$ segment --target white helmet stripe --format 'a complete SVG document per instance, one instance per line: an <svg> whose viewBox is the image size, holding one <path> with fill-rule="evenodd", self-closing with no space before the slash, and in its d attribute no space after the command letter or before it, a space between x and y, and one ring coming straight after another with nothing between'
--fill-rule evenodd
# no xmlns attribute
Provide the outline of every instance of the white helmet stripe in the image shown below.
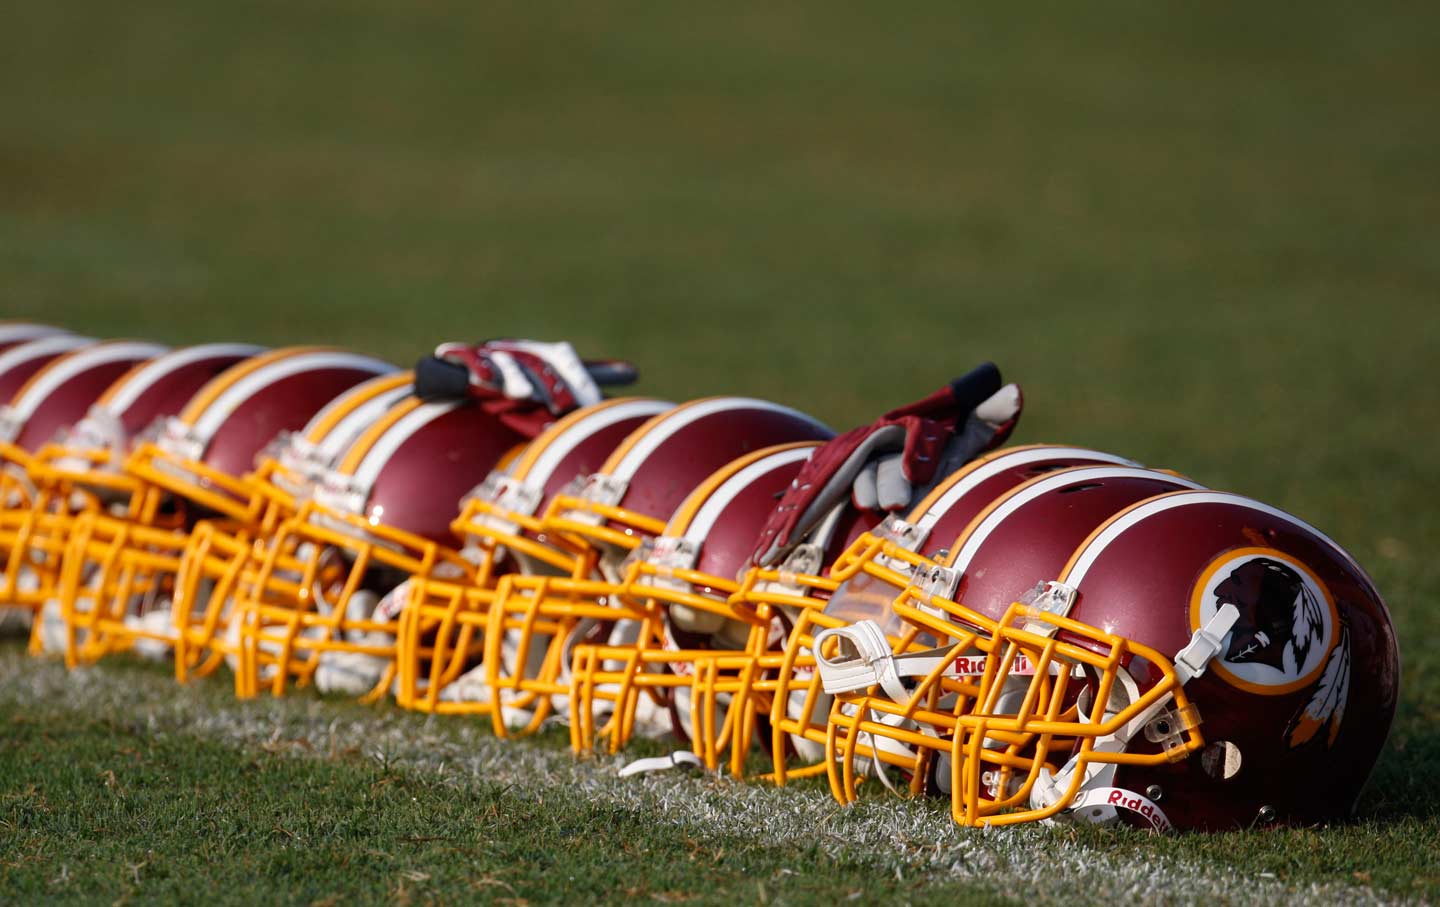
<svg viewBox="0 0 1440 907"><path fill-rule="evenodd" d="M351 408L354 395L362 395L370 393L368 389L372 383L386 380L389 376L384 373L373 378L367 379L339 393L311 416L299 433L303 437L310 438L320 426L330 421L335 411ZM408 392L413 389L413 382L407 382L404 386Z"/></svg>
<svg viewBox="0 0 1440 907"><path fill-rule="evenodd" d="M1026 504L1057 489L1079 483L1128 478L1163 479L1189 489L1202 489L1202 486L1189 480L1142 468L1106 466L1072 468L1060 471L1020 488L1006 497L987 515L967 538L951 564L954 569L963 572L988 537L1012 514Z"/></svg>
<svg viewBox="0 0 1440 907"><path fill-rule="evenodd" d="M714 491L701 506L684 532L684 537L701 545L718 519L739 494L764 475L795 463L808 460L815 450L814 445L774 453L747 465L722 483Z"/></svg>
<svg viewBox="0 0 1440 907"><path fill-rule="evenodd" d="M417 432L436 419L464 405L462 401L446 401L422 404L406 414L384 431L366 453L354 472L354 478L359 486L369 489L396 450Z"/></svg>
<svg viewBox="0 0 1440 907"><path fill-rule="evenodd" d="M1234 493L1206 491L1191 491L1164 495L1139 503L1118 516L1085 547L1063 579L1068 585L1077 586L1104 550L1124 533L1141 522L1158 514L1180 507L1209 504L1226 504L1248 509L1293 522L1313 534L1327 544L1363 576L1369 577L1349 554L1329 537L1302 520L1281 510Z"/></svg>
<svg viewBox="0 0 1440 907"><path fill-rule="evenodd" d="M87 369L124 360L150 358L168 352L168 347L148 342L107 342L74 352L41 371L15 400L12 409L15 416L22 420L28 419L41 404L62 385Z"/></svg>
<svg viewBox="0 0 1440 907"><path fill-rule="evenodd" d="M828 427L809 416L796 410L768 401L739 397L718 397L677 408L673 416L665 418L647 432L625 455L611 473L615 478L630 480L652 454L668 439L683 429L698 421L714 414L731 410L753 409L785 414L811 422L821 429L829 431Z"/></svg>
<svg viewBox="0 0 1440 907"><path fill-rule="evenodd" d="M917 520L911 521L923 530L930 530L960 498L1000 472L1039 461L1061 458L1080 458L1123 466L1141 466L1134 461L1114 455L1076 447L1044 446L1005 453L978 466L958 480Z"/></svg>
<svg viewBox="0 0 1440 907"><path fill-rule="evenodd" d="M8 323L0 323L0 343L15 344L26 342L46 336L68 333L62 329L46 325L27 322L12 322Z"/></svg>
<svg viewBox="0 0 1440 907"><path fill-rule="evenodd" d="M51 335L13 347L0 354L0 375L16 367L39 357L59 354L97 343L95 338L66 334Z"/></svg>
<svg viewBox="0 0 1440 907"><path fill-rule="evenodd" d="M413 384L407 383L383 393L374 396L353 409L336 422L316 445L323 463L330 464L367 428L378 420L382 414L413 392Z"/></svg>
<svg viewBox="0 0 1440 907"><path fill-rule="evenodd" d="M159 381L179 370L200 361L212 358L254 356L265 351L263 347L249 344L231 343L214 343L181 348L159 356L136 371L116 389L114 394L107 403L108 411L115 414L123 413Z"/></svg>
<svg viewBox="0 0 1440 907"><path fill-rule="evenodd" d="M588 414L560 433L539 453L526 475L522 477L528 484L543 488L560 464L582 442L605 428L629 419L647 418L674 408L674 404L668 401L639 399L604 407L596 412Z"/></svg>
<svg viewBox="0 0 1440 907"><path fill-rule="evenodd" d="M380 374L396 371L397 367L388 362L359 354L340 351L320 351L287 356L257 369L227 388L207 407L194 426L194 433L206 446L228 417L240 406L261 390L279 381L304 371L328 369L353 369Z"/></svg>

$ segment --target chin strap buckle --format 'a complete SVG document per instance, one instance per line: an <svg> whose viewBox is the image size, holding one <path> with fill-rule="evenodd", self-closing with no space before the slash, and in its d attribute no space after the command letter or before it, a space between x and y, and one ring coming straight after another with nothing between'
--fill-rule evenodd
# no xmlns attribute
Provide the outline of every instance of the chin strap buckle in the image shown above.
<svg viewBox="0 0 1440 907"><path fill-rule="evenodd" d="M1173 661L1181 684L1185 684L1204 673L1210 661L1220 652L1225 640L1239 616L1237 608L1228 603L1221 606L1205 625L1195 631L1190 643L1179 651Z"/></svg>

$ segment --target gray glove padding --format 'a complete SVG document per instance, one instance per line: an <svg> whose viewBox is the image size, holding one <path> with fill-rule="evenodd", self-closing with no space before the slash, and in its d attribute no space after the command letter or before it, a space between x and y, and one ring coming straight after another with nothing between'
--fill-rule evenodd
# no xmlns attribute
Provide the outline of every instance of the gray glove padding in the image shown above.
<svg viewBox="0 0 1440 907"><path fill-rule="evenodd" d="M961 428L944 446L936 469L930 481L919 487L913 486L903 470L903 450L907 433L901 425L887 426L874 432L848 457L814 498L796 523L792 538L798 544L848 495L852 506L860 509L894 512L907 510L952 474L994 444L1000 426L1005 426L1017 416L1022 402L1018 385L1011 384L1003 387L969 414Z"/></svg>

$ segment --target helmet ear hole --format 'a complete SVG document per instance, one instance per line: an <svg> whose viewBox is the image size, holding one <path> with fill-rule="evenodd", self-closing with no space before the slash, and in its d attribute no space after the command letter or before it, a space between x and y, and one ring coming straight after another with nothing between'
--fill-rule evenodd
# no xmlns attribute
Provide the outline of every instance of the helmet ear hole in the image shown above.
<svg viewBox="0 0 1440 907"><path fill-rule="evenodd" d="M1240 772L1242 759L1240 748L1231 742L1222 740L1211 743L1202 751L1200 759L1202 769L1210 776L1218 780L1230 780Z"/></svg>

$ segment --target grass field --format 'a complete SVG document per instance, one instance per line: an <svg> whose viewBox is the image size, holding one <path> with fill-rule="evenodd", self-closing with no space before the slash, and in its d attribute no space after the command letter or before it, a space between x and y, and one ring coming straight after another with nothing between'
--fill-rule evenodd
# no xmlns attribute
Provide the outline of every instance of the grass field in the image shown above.
<svg viewBox="0 0 1440 907"><path fill-rule="evenodd" d="M570 338L586 353L636 359L647 391L676 397L732 391L774 397L846 427L991 357L1027 389L1028 410L1016 440L1095 444L1269 501L1322 526L1367 565L1392 607L1405 665L1397 724L1355 823L1326 829L1168 838L1078 830L962 834L932 805L875 799L841 811L818 786L780 792L687 776L622 783L607 760L573 764L560 738L501 744L477 726L316 699L236 704L223 681L180 690L155 666L111 664L70 676L11 647L0 653L0 902L195 900L311 904L399 901L782 903L876 902L1384 903L1440 898L1440 572L1440 116L1440 14L1433 5L1077 4L974 11L943 2L849 11L818 3L741 5L398 2L60 3L9 8L0 19L0 316L40 318L102 335L346 344L408 361L440 339L514 335Z"/></svg>

